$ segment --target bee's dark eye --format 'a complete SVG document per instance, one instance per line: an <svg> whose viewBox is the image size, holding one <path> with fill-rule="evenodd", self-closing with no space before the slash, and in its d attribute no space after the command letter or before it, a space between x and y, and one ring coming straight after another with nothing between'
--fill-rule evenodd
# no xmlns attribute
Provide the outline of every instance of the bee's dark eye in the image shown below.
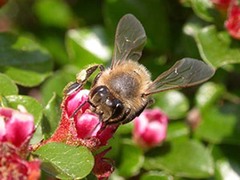
<svg viewBox="0 0 240 180"><path fill-rule="evenodd" d="M116 118L117 117L123 112L124 108L123 104L122 103L122 102L117 99L114 99L113 104L114 104L112 118Z"/></svg>
<svg viewBox="0 0 240 180"><path fill-rule="evenodd" d="M106 86L99 86L95 88L91 94L92 98L94 101L95 102L105 102L107 98L108 97L110 92L109 91Z"/></svg>

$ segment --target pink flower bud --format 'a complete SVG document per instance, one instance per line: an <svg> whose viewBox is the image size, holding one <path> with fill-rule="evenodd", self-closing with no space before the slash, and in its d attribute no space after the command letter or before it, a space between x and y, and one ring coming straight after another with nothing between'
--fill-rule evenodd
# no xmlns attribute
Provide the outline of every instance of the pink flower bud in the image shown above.
<svg viewBox="0 0 240 180"><path fill-rule="evenodd" d="M134 120L133 138L136 144L137 144L143 148L148 148L156 146L162 142L166 137L168 121L168 119L166 115L158 109L152 109L154 110L147 109L138 117Z"/></svg>

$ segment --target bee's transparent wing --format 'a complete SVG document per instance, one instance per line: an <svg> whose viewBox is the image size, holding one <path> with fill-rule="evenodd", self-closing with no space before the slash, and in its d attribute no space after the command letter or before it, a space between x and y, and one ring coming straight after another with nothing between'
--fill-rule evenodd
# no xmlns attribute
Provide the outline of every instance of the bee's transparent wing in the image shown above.
<svg viewBox="0 0 240 180"><path fill-rule="evenodd" d="M163 73L154 80L150 85L145 95L148 95L168 90L172 89L181 88L192 86L203 82L207 80L213 76L215 72L213 68L201 61L189 58L185 58L183 59L178 61L168 70Z"/></svg>
<svg viewBox="0 0 240 180"><path fill-rule="evenodd" d="M128 60L130 59L134 61L138 61L141 56L143 48L147 38L146 37L145 31L143 27L139 21L133 15L129 14L127 14L121 18L118 24L115 37L115 44L112 62L111 67L113 68L119 61Z"/></svg>

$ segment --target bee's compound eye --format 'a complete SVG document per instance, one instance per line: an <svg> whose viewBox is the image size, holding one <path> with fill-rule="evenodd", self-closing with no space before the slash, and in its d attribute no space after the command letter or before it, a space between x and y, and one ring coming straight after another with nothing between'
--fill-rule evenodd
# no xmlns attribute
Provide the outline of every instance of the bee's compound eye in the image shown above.
<svg viewBox="0 0 240 180"><path fill-rule="evenodd" d="M101 87L101 85L97 92L98 95L102 97L104 97L108 95L109 93L108 89L104 86Z"/></svg>
<svg viewBox="0 0 240 180"><path fill-rule="evenodd" d="M105 102L107 98L108 97L110 92L109 91L106 86L99 86L97 87L92 91L91 96L94 102Z"/></svg>

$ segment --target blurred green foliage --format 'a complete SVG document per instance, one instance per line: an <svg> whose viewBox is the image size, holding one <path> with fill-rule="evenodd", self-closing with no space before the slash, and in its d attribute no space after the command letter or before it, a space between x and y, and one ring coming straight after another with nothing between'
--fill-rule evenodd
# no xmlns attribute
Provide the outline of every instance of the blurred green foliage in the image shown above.
<svg viewBox="0 0 240 180"><path fill-rule="evenodd" d="M33 114L42 134L35 138L39 140L44 137L49 137L55 129L60 117L60 105L63 89L69 82L75 80L75 74L90 63L100 63L106 66L110 64L114 41L115 28L120 18L127 13L132 13L141 21L145 29L148 39L143 55L140 61L151 71L154 78L173 64L176 60L186 57L201 59L213 66L217 69L215 76L208 82L199 86L179 91L171 91L153 96L157 102L153 105L159 107L170 117L167 139L163 144L146 152L140 149L131 140L132 125L128 124L121 127L110 144L113 148L109 156L115 161L116 167L115 171L111 178L135 179L210 179L223 180L231 178L240 179L240 110L240 87L238 83L240 79L240 42L231 38L224 28L224 18L212 4L210 0L184 0L180 1L168 0L65 0L9 0L0 10L0 92L2 105L16 108L18 104L24 105L29 112ZM66 177L67 171L71 172L72 176L67 178L82 178L89 174L92 167L91 161L86 170L75 172L74 168L84 167L84 160L80 151L71 149L79 158L74 167L75 160L68 168L64 164L67 158L58 158L61 163L49 160L53 163L57 163L62 170L59 177ZM55 148L56 153L61 153L61 146L58 152ZM85 148L82 152L87 154L88 152ZM38 151L45 151L43 148ZM48 157L48 153L43 159Z"/></svg>

